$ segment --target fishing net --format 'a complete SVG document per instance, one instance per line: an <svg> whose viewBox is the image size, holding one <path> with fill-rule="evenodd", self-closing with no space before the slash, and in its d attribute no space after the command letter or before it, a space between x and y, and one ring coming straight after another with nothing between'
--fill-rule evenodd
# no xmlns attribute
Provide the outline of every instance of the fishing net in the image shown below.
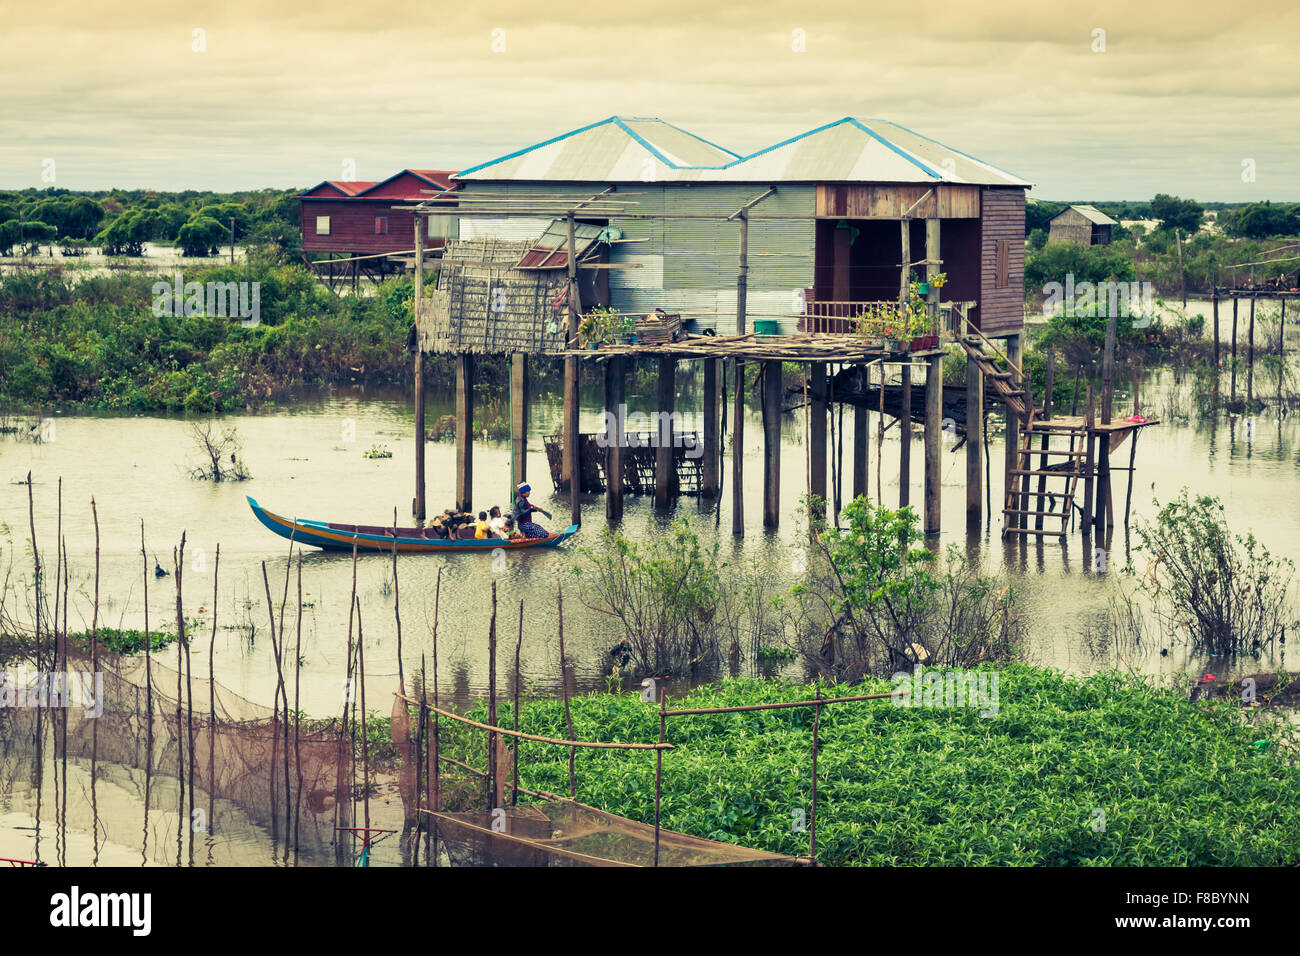
<svg viewBox="0 0 1300 956"><path fill-rule="evenodd" d="M75 687L69 692L36 680L34 668L26 682L15 678L24 672L9 669L11 688L20 682L28 705L0 708L0 737L8 747L36 753L39 772L47 775L71 763L93 768L92 784L113 775L146 794L145 811L166 809L191 822L189 840L236 817L241 827L257 827L270 834L273 846L287 853L291 846L313 856L334 852L335 828L352 820L352 743L340 730L341 720L313 721L306 729L280 711L254 703L203 677L182 675L158 657L118 655L101 648L98 658L103 697L94 705ZM59 649L58 671L78 676L89 696L96 665L90 654L70 645ZM60 693L71 706L60 706L58 695L48 698L54 706L30 706L34 695ZM95 819L96 832L111 828L113 820Z"/></svg>
<svg viewBox="0 0 1300 956"><path fill-rule="evenodd" d="M569 800L546 800L529 806L501 808L490 813L430 812L450 857L458 865L537 866L654 866L655 828ZM788 866L800 863L794 858L663 830L659 833L659 866Z"/></svg>

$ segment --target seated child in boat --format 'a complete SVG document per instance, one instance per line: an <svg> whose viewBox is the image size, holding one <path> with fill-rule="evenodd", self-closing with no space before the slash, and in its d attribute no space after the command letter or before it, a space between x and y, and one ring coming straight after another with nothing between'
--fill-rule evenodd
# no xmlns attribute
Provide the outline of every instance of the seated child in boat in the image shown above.
<svg viewBox="0 0 1300 956"><path fill-rule="evenodd" d="M491 536L487 513L481 510L478 514L478 520L475 526L475 532L474 537L477 539L485 539Z"/></svg>
<svg viewBox="0 0 1300 956"><path fill-rule="evenodd" d="M507 516L503 518L502 532L500 537L506 540L521 540L526 539L524 535L514 527L514 522L512 518Z"/></svg>
<svg viewBox="0 0 1300 956"><path fill-rule="evenodd" d="M489 512L488 522L490 530L489 537L503 538L507 537L504 531L504 523L506 519L503 516L499 506L493 506Z"/></svg>

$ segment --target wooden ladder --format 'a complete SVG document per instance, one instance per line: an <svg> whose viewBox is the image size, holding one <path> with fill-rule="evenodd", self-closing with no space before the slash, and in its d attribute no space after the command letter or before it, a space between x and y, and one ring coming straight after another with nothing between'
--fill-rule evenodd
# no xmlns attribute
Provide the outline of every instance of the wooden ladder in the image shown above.
<svg viewBox="0 0 1300 956"><path fill-rule="evenodd" d="M1087 432L1085 424L1052 420L1036 421L1032 408L1018 451L1017 466L1012 471L1004 503L1003 538L1014 534L1065 537L1074 504L1074 498L1079 479L1085 477L1086 440ZM1060 531L1042 528L1046 518L1061 520ZM1066 480L1064 489L1048 490L1048 481L1054 478ZM1058 436L1068 437L1068 447L1052 447L1052 439ZM1039 477L1037 490L1031 490L1031 477ZM1064 459L1055 463L1045 462L1049 456ZM1063 505L1058 512L1054 506L1058 497ZM1039 468L1033 468L1033 458L1039 457ZM1035 517L1034 527L1029 527L1029 517ZM1035 448L1035 439L1047 439ZM1049 498L1053 507L1047 507Z"/></svg>

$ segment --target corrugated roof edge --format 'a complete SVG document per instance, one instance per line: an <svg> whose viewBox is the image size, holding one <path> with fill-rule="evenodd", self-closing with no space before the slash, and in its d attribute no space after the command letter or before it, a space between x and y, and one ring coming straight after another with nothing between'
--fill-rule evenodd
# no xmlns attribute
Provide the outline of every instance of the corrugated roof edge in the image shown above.
<svg viewBox="0 0 1300 956"><path fill-rule="evenodd" d="M453 179L474 173L595 128L612 123L616 125L667 166L676 169L721 169L727 166L697 166L681 165L670 160L655 146L626 124L630 122L656 122L672 128L730 156L739 157L736 153L708 141L689 131L655 117L623 117L614 115L604 119L569 131L455 173Z"/></svg>
<svg viewBox="0 0 1300 956"><path fill-rule="evenodd" d="M940 146L962 156L967 159L995 170L1031 188L1033 184L1019 176L993 164L951 147L946 144L892 121L872 118L865 122L877 122L886 123L899 129Z"/></svg>

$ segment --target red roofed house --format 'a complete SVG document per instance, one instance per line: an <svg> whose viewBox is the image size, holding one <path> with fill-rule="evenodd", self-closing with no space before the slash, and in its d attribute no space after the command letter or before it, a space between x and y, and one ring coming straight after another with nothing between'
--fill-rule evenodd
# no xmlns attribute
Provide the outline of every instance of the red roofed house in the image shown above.
<svg viewBox="0 0 1300 956"><path fill-rule="evenodd" d="M352 260L340 266L339 276L351 276L354 288L361 273L380 278L395 267L386 256L404 253L409 256L414 248L414 216L412 212L391 207L430 198L430 191L450 188L451 171L405 169L381 182L326 181L300 195L302 248L305 257L325 255L317 267L323 269L332 257ZM439 254L445 241L441 238L426 238L425 252ZM335 274L333 266L328 266L331 285ZM361 256L376 256L372 259L356 260Z"/></svg>

